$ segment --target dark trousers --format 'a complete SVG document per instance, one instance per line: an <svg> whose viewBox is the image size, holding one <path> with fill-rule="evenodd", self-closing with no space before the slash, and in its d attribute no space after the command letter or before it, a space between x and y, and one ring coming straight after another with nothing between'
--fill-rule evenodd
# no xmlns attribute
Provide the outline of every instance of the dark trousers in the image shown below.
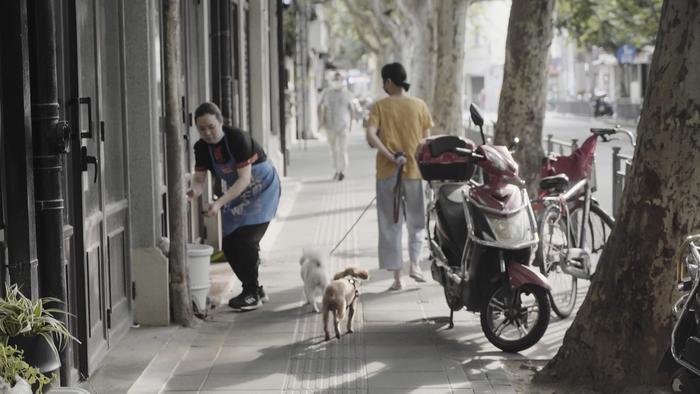
<svg viewBox="0 0 700 394"><path fill-rule="evenodd" d="M259 224L242 226L223 238L222 243L222 249L232 269L242 284L243 290L245 294L256 292L258 285L259 247L260 241L268 228L269 222Z"/></svg>

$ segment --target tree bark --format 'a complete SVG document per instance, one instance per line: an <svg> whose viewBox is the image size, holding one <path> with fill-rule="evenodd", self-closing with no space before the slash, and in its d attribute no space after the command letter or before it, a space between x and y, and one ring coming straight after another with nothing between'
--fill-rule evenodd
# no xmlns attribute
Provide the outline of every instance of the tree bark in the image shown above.
<svg viewBox="0 0 700 394"><path fill-rule="evenodd" d="M413 43L413 48L407 72L412 85L411 89L412 95L423 99L431 110L433 110L433 101L435 86L436 52L435 33L436 22L433 2L430 0L402 0L401 4L404 11L410 18L411 23L413 27L411 30L411 40Z"/></svg>
<svg viewBox="0 0 700 394"><path fill-rule="evenodd" d="M520 146L514 157L520 166L520 176L527 182L529 191L532 195L537 189L541 160L544 155L542 145L542 130L545 112L548 55L553 33L553 24L554 0L519 0L512 3L507 34L504 73L498 111L498 118L495 130L495 144L508 145L514 137L520 137Z"/></svg>
<svg viewBox="0 0 700 394"><path fill-rule="evenodd" d="M164 54L165 76L165 120L167 144L167 173L169 232L170 239L169 262L169 285L172 320L177 323L184 326L191 326L193 319L193 312L189 290L187 272L187 262L185 230L186 226L183 157L180 98L180 78L181 74L179 0L164 0Z"/></svg>
<svg viewBox="0 0 700 394"><path fill-rule="evenodd" d="M664 2L655 50L650 68L650 80L639 125L635 158L622 198L621 214L602 256L587 296L555 357L538 375L538 379L554 378L572 382L594 383L597 389L613 392L633 384L653 384L661 381L656 369L670 340L671 328L670 308L674 293L674 257L684 237L700 226L700 212L697 208L700 194L700 74L693 70L700 70L700 4L696 1L668 1Z"/></svg>
<svg viewBox="0 0 700 394"><path fill-rule="evenodd" d="M469 0L441 0L436 3L437 17L437 59L433 114L435 126L433 132L441 134L463 135L463 126L464 68L466 17Z"/></svg>

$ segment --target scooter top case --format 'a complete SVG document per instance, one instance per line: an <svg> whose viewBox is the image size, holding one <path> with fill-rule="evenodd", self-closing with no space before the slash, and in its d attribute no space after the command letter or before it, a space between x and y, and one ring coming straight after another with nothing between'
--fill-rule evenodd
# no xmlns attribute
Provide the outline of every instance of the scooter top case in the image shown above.
<svg viewBox="0 0 700 394"><path fill-rule="evenodd" d="M415 156L417 162L422 176L426 181L449 181L464 182L470 180L475 172L476 166L472 158L457 154L454 148L460 148L467 149L472 151L476 149L476 144L470 140L458 136L442 135L427 137L418 147Z"/></svg>

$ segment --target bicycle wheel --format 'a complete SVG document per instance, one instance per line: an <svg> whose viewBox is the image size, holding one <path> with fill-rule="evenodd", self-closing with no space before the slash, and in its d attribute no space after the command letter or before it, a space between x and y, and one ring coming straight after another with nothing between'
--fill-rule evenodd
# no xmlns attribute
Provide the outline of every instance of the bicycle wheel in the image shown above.
<svg viewBox="0 0 700 394"><path fill-rule="evenodd" d="M596 203L592 202L591 204L589 217L587 222L584 227L586 233L585 237L586 241L582 248L589 251L591 267L590 272L592 276L596 272L599 259L614 226L614 219L610 216ZM583 206L581 205L573 209L570 214L574 239L574 243L578 243L580 239L580 225L583 215Z"/></svg>
<svg viewBox="0 0 700 394"><path fill-rule="evenodd" d="M568 247L567 228L567 223L558 206L551 205L544 210L538 226L539 238L539 243L536 257L540 270L548 279L551 286L550 294L551 308L559 318L569 317L575 306L577 295L577 278L563 271L561 265L564 261Z"/></svg>

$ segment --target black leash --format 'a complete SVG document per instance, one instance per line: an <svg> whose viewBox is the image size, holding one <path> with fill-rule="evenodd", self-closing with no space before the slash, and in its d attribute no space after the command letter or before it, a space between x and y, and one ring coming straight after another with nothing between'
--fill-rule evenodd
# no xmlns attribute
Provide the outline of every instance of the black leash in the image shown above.
<svg viewBox="0 0 700 394"><path fill-rule="evenodd" d="M405 163L401 163L403 164L398 165L397 171L396 180L393 190L394 195L393 202L393 222L398 223L400 212L403 211L404 219L406 216L406 208L404 203L405 195L405 189L402 182L402 174ZM403 152L395 153L395 157L405 156Z"/></svg>

